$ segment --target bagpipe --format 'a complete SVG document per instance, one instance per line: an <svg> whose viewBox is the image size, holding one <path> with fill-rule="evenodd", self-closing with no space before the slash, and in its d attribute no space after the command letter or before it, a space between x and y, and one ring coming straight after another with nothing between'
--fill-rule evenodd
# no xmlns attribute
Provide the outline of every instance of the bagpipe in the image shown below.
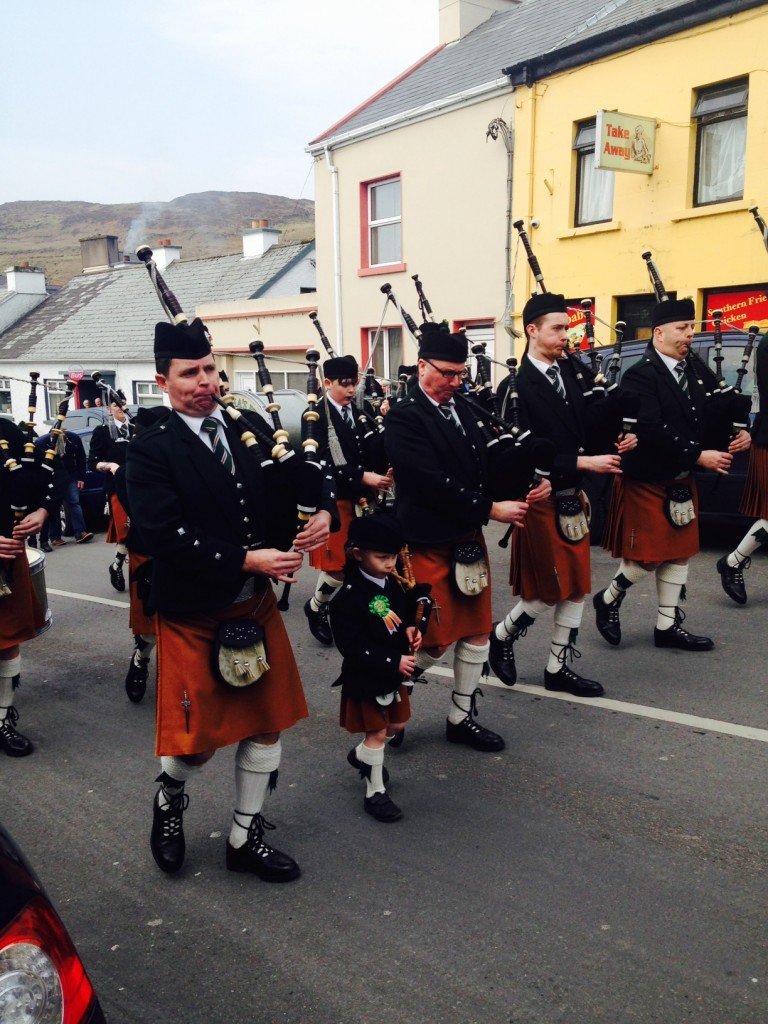
<svg viewBox="0 0 768 1024"><path fill-rule="evenodd" d="M535 439L520 427L519 413L516 409L517 422L507 422L496 408L496 398L490 385L490 359L483 344L472 347L476 357L478 378L475 383L472 394L460 389L454 395L456 403L468 409L484 441L488 466L488 495L493 501L523 500L530 489L550 475L555 453L554 446L547 439ZM389 283L380 288L396 308L416 340L420 340L422 333L413 319L397 300ZM423 285L415 274L414 279L419 299L419 309L433 321L432 309L424 293Z"/></svg>
<svg viewBox="0 0 768 1024"><path fill-rule="evenodd" d="M748 339L742 358L740 384L739 389L732 388L722 375L722 310L712 310L714 359L715 369L710 368L703 358L691 347L686 357L685 362L705 392L706 398L712 400L712 407L704 419L704 445L709 448L727 451L731 440L743 429L748 429L751 406L751 397L743 394L741 388L757 331L752 338L752 344ZM670 300L650 250L642 253L657 301L662 302Z"/></svg>
<svg viewBox="0 0 768 1024"><path fill-rule="evenodd" d="M134 419L128 408L128 402L124 393L111 387L108 383L104 381L100 372L95 371L91 374L91 378L103 393L107 406L114 404L118 405L125 414L131 437L135 428Z"/></svg>
<svg viewBox="0 0 768 1024"><path fill-rule="evenodd" d="M288 432L283 428L279 414L280 406L274 399L274 387L265 361L263 343L257 340L249 347L257 363L260 383L268 399L267 411L272 422L272 432L267 421L260 414L236 408L233 395L222 397L214 392L211 397L238 429L241 443L259 462L265 479L267 520L267 535L276 547L286 551L292 549L296 534L316 511L320 503L323 484L323 470L316 457L317 445L312 440L304 446L304 460L298 459L288 440ZM181 305L156 267L151 248L142 245L136 252L138 259L145 263L150 278L163 308L173 324L185 325L190 322ZM312 348L313 358L308 357L309 377L316 376L317 352Z"/></svg>
<svg viewBox="0 0 768 1024"><path fill-rule="evenodd" d="M605 391L605 379L597 370L597 356L594 343L594 329L591 320L591 301L590 303L588 320L591 328L592 351L591 355L592 365L589 365L567 345L564 353L572 368L581 392L587 401L604 397ZM522 219L514 222L513 226L517 231L537 286L542 294L547 293L542 271L538 260L534 252Z"/></svg>

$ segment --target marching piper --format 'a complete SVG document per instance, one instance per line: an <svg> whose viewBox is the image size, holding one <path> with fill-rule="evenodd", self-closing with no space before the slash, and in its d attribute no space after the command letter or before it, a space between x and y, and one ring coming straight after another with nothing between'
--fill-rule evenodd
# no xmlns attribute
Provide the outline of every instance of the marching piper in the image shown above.
<svg viewBox="0 0 768 1024"><path fill-rule="evenodd" d="M527 501L493 501L487 495L490 486L486 446L473 412L457 393L465 380L468 345L465 333L452 334L441 325L426 321L419 330L418 385L388 413L385 443L396 481L397 497L396 514L408 542L415 578L432 586L433 610L421 649L416 654L417 669L422 672L435 664L454 643L453 688L446 726L446 740L482 751L502 751L504 738L476 722L477 697L483 693L478 686L489 649L488 634L492 624L490 578L482 527L491 520L522 525L531 503L549 494L549 483L543 484L529 494Z"/></svg>
<svg viewBox="0 0 768 1024"><path fill-rule="evenodd" d="M0 750L10 757L23 757L32 753L34 748L30 740L17 731L18 711L15 705L15 694L20 682L21 666L21 643L34 637L45 624L45 614L34 592L26 551L26 540L42 529L48 515L48 503L43 476L37 463L24 460L24 435L12 421L0 418Z"/></svg>
<svg viewBox="0 0 768 1024"><path fill-rule="evenodd" d="M281 466L270 461L267 465L243 443L217 407L220 382L205 325L195 319L189 324L158 323L155 333L156 380L169 399L173 411L166 420L143 432L130 446L127 466L128 498L145 550L153 558L150 604L157 611L158 675L156 754L161 758L150 843L155 861L164 872L178 872L185 857L183 815L189 801L184 786L221 747L235 744L235 809L226 849L226 866L231 871L252 873L269 882L287 882L300 876L298 863L266 842L266 832L274 828L261 814L267 791L274 788L281 759L281 734L308 714L297 666L269 579L288 581L301 564L303 553L325 543L333 515L327 492L288 552L274 547L272 503L284 511L285 491L292 492L290 479L275 484L275 494L266 494L265 476Z"/></svg>
<svg viewBox="0 0 768 1024"><path fill-rule="evenodd" d="M387 513L375 513L354 519L350 524L347 543L348 562L343 585L330 608L334 640L344 659L340 676L333 686L341 685L340 725L352 734L364 733L363 741L348 752L347 762L359 771L366 784L364 811L379 821L389 823L400 820L402 812L387 793L388 772L383 768L386 742L403 729L410 716L409 688L407 684L416 668L415 655L419 650L429 617L429 587L416 584L408 589L394 576L398 556L405 545L405 539L397 520Z"/></svg>
<svg viewBox="0 0 768 1024"><path fill-rule="evenodd" d="M752 430L752 445L750 449L748 472L739 510L742 515L757 518L735 549L727 555L720 558L716 565L723 589L728 596L740 606L748 603L743 573L751 564L751 555L768 541L768 414L762 410L768 410L768 334L763 334L755 353L755 376L759 394L760 406Z"/></svg>
<svg viewBox="0 0 768 1024"><path fill-rule="evenodd" d="M695 308L692 299L658 301L652 316L653 336L642 359L624 374L621 387L638 397L639 447L623 456L623 476L614 481L614 490L605 535L605 547L622 562L607 588L593 596L597 628L609 645L621 643L620 607L630 587L651 572L655 573L658 607L653 636L655 647L707 652L715 647L711 638L690 633L682 626L684 615L679 605L684 598L690 560L699 550L696 483L692 472L696 466L727 475L734 453L749 448L749 434L741 429L723 451L703 446L712 420L720 417L720 407L713 404L728 402L727 396L718 395L715 377L704 367L712 382L711 387L688 362L695 328Z"/></svg>
<svg viewBox="0 0 768 1024"><path fill-rule="evenodd" d="M621 455L637 445L635 435L618 436L617 415L610 399L593 395L587 397L576 376L583 371L565 356L569 320L564 296L546 292L529 298L522 315L528 345L517 376L520 423L535 436L551 440L557 452L552 469L552 496L530 507L524 526L513 533L510 581L519 601L490 634L490 665L496 675L509 686L517 679L514 646L540 614L554 606L554 625L544 677L545 689L596 698L604 693L601 683L578 674L572 666L578 632L582 622L585 595L590 592L590 538L581 489L583 473L619 474ZM506 391L500 386L499 399L503 401Z"/></svg>
<svg viewBox="0 0 768 1024"><path fill-rule="evenodd" d="M129 527L127 514L120 501L115 489L115 475L126 462L126 456L130 435L128 417L121 401L123 397L120 392L115 392L109 406L110 418L107 422L95 428L92 436L88 460L90 468L106 474L105 487L110 513L110 519L105 542L116 544L114 560L109 567L110 584L119 592L125 591L124 563L128 552L126 545Z"/></svg>
<svg viewBox="0 0 768 1024"><path fill-rule="evenodd" d="M323 363L325 398L318 403L319 418L316 427L320 458L334 475L340 530L329 535L326 544L310 553L310 565L319 571L314 593L304 606L311 634L323 645L332 646L333 638L328 618L329 604L342 584L346 557L344 545L357 502L362 498L373 500L377 494L386 493L392 482L392 475L387 466L381 434L375 431L373 416L369 406L362 419L353 403L359 375L358 364L353 356L332 356Z"/></svg>

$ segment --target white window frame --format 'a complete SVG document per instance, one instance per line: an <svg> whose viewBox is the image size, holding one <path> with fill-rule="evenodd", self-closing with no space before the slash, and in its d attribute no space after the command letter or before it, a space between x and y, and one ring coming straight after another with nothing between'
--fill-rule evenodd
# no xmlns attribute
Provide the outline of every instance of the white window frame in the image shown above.
<svg viewBox="0 0 768 1024"><path fill-rule="evenodd" d="M401 363L406 363L403 346L405 335L402 327L394 327L392 328L382 328L381 333L374 356L379 352L383 353L382 372L377 371L376 375L392 380L397 380L397 371ZM393 365L390 341L390 333L397 330L400 334L400 350L401 354L400 361ZM375 328L368 328L368 350L370 355L377 332Z"/></svg>
<svg viewBox="0 0 768 1024"><path fill-rule="evenodd" d="M402 191L400 175L395 175L389 178L378 181L372 182L367 185L368 212L368 261L370 267L388 266L402 263ZM399 251L396 258L377 263L373 259L374 246L373 244L374 230L396 224L400 225ZM399 199L400 213L394 217L374 219L372 211L373 203L373 193L376 188L397 183L400 192Z"/></svg>
<svg viewBox="0 0 768 1024"><path fill-rule="evenodd" d="M163 404L163 391L155 381L134 381L134 387L135 401L138 406L142 406L151 407ZM146 402L142 400L149 398L154 401ZM142 392L144 388L148 389L143 395Z"/></svg>
<svg viewBox="0 0 768 1024"><path fill-rule="evenodd" d="M586 121L578 122L576 126L576 134L573 145L577 160L576 177L576 191L574 213L574 226L579 227L602 223L610 223L613 219L615 183L615 172L607 169L594 168L594 157L596 141L596 121L591 119ZM610 191L610 211L607 216L597 216L589 219L581 214L586 204L583 199L588 197L585 191L599 183L603 183L606 193ZM593 137L590 141L590 131Z"/></svg>
<svg viewBox="0 0 768 1024"><path fill-rule="evenodd" d="M692 119L696 125L694 190L693 201L694 207L741 200L744 195L749 85L748 77L697 89ZM731 175L725 179L736 185L726 194L713 194L703 199L704 190L715 189L720 182L702 182L702 161L708 130L714 125L719 125L726 131L730 130L734 137L734 145L740 141L743 147L739 154L729 160Z"/></svg>
<svg viewBox="0 0 768 1024"><path fill-rule="evenodd" d="M2 408L6 403L1 397L0 399L0 412L7 413L12 413L12 401L11 382L9 378L0 377L0 395L6 392L7 396L7 408Z"/></svg>
<svg viewBox="0 0 768 1024"><path fill-rule="evenodd" d="M59 404L63 401L67 394L67 381L63 378L50 378L43 381L45 396L47 419L53 419L57 416Z"/></svg>

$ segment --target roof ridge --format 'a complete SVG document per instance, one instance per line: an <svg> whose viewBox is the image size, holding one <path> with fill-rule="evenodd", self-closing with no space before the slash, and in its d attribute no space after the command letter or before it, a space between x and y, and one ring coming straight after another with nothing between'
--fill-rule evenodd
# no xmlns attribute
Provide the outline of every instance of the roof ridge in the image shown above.
<svg viewBox="0 0 768 1024"><path fill-rule="evenodd" d="M626 4L629 0L610 0L604 4L592 15L569 32L556 44L551 47L549 52L556 50L567 42L605 18Z"/></svg>

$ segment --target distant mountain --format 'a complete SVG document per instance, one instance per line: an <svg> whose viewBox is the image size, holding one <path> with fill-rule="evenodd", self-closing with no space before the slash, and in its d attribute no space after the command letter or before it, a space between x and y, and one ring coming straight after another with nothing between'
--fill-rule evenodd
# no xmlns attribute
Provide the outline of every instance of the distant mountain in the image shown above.
<svg viewBox="0 0 768 1024"><path fill-rule="evenodd" d="M48 283L62 285L81 271L79 239L104 234L118 235L120 251L130 252L143 241L151 245L165 238L182 247L182 259L239 252L242 232L251 227L251 220L263 218L284 231L281 242L314 238L314 202L254 192L223 192L211 191L182 196L163 203L98 204L83 202L41 201L20 201L0 204L0 273L7 266L25 261L46 271Z"/></svg>

